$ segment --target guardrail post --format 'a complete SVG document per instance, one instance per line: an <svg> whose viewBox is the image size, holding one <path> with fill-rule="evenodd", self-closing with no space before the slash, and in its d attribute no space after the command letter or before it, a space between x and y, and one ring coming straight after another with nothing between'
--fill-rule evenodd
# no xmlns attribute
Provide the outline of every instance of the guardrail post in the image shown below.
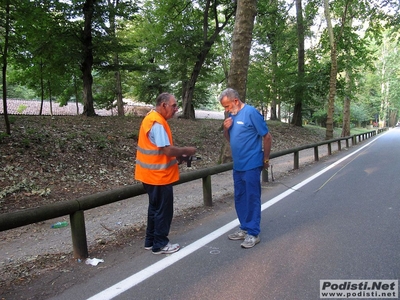
<svg viewBox="0 0 400 300"><path fill-rule="evenodd" d="M77 259L83 259L88 258L88 251L86 233L84 215L84 211L80 210L70 215L71 231L73 247L73 257Z"/></svg>
<svg viewBox="0 0 400 300"><path fill-rule="evenodd" d="M318 146L315 146L314 149L314 159L315 161L319 161L319 155Z"/></svg>
<svg viewBox="0 0 400 300"><path fill-rule="evenodd" d="M341 140L339 140L338 143L338 151L341 151Z"/></svg>
<svg viewBox="0 0 400 300"><path fill-rule="evenodd" d="M329 143L327 144L328 150L328 155L332 155L332 148L331 143Z"/></svg>
<svg viewBox="0 0 400 300"><path fill-rule="evenodd" d="M211 179L211 175L209 175L207 176L202 178L203 192L203 196L204 206L212 206L212 192Z"/></svg>
<svg viewBox="0 0 400 300"><path fill-rule="evenodd" d="M263 167L262 174L262 181L265 182L269 182L268 175L268 169L264 169Z"/></svg>
<svg viewBox="0 0 400 300"><path fill-rule="evenodd" d="M294 169L299 169L299 151L295 151L294 154Z"/></svg>

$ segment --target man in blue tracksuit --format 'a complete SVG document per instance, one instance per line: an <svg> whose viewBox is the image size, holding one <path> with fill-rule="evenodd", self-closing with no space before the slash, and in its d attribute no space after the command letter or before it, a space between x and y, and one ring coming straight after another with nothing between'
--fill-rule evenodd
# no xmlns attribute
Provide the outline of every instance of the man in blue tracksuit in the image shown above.
<svg viewBox="0 0 400 300"><path fill-rule="evenodd" d="M260 232L261 210L261 186L260 177L262 168L269 168L269 157L271 148L272 138L266 123L263 119L262 115L253 107L242 102L236 90L229 88L221 93L219 100L226 112L229 112L229 117L224 120L224 136L230 143L233 160L233 170L234 192L235 208L240 224L239 231L228 235L228 238L232 240L245 240L240 244L244 248L251 248L260 242L259 234Z"/></svg>

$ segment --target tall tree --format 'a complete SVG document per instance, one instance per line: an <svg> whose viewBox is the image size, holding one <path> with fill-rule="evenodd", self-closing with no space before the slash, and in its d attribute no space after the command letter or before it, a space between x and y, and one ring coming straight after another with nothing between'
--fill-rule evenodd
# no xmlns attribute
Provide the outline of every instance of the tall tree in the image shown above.
<svg viewBox="0 0 400 300"><path fill-rule="evenodd" d="M51 102L52 100L50 94L59 95L65 90L71 82L71 74L70 70L74 64L74 58L77 56L72 54L72 44L78 44L68 37L73 35L65 33L72 31L67 20L65 20L63 15L58 13L50 14L49 11L62 11L61 6L46 2L38 3L29 1L30 5L25 9L29 12L24 19L19 20L20 26L20 33L26 42L22 51L17 51L13 54L15 58L14 67L24 71L20 71L14 76L27 85L30 88L34 90L41 99L39 115L42 115L43 105L46 95ZM34 23L40 19L41 23Z"/></svg>
<svg viewBox="0 0 400 300"><path fill-rule="evenodd" d="M304 93L304 86L305 64L305 52L304 43L305 33L303 13L302 2L301 0L296 0L296 10L297 30L298 52L298 60L297 81L294 98L295 98L294 112L293 113L292 124L296 126L302 126L302 104Z"/></svg>
<svg viewBox="0 0 400 300"><path fill-rule="evenodd" d="M134 96L145 102L152 102L155 96L162 91L168 91L182 96L183 117L194 117L193 107L206 106L213 99L210 88L221 78L216 75L220 74L221 66L218 62L224 55L218 55L222 52L221 41L230 36L227 32L233 24L233 18L236 5L230 0L196 0L192 1L178 0L153 1L147 0L141 7L141 16L132 23L131 39L135 41L136 46L132 52L137 62L141 64L143 68L135 70L131 79L135 84L131 91ZM197 84L200 80L201 84Z"/></svg>
<svg viewBox="0 0 400 300"><path fill-rule="evenodd" d="M1 23L0 30L0 45L2 68L2 88L3 106L4 118L6 130L6 134L11 135L11 128L8 116L7 98L8 92L7 84L8 68L10 62L13 62L17 53L25 50L26 42L22 33L22 28L27 25L23 23L24 18L30 11L31 2L15 0L15 1L4 0L0 2L0 19Z"/></svg>
<svg viewBox="0 0 400 300"><path fill-rule="evenodd" d="M383 11L369 1L363 1L354 2L348 6L348 16L345 20L343 25L344 31L341 44L341 57L339 56L344 74L344 91L342 96L344 97L343 112L343 123L341 136L350 136L350 131L351 113L350 109L352 108L351 102L356 99L356 95L361 86L360 78L365 75L361 73L372 69L374 59L372 55L373 51L370 44L372 37L379 42L381 40L382 24L386 22L387 17ZM359 20L363 21L361 26Z"/></svg>
<svg viewBox="0 0 400 300"><path fill-rule="evenodd" d="M364 1L345 0L332 2L325 1L325 14L327 22L330 48L330 62L331 66L326 128L326 138L329 139L333 138L333 132L335 97L337 95L344 98L344 102L342 135L346 136L350 134L350 101L356 93L356 88L360 85L355 82L359 76L360 70L366 70L371 64L370 52L367 44L364 35L379 36L381 26L378 19L383 17L379 11L378 7L371 5L370 1ZM331 16L337 17L336 22L337 25L333 28L330 20ZM359 23L354 27L353 23ZM344 79L340 78L344 73Z"/></svg>
<svg viewBox="0 0 400 300"><path fill-rule="evenodd" d="M10 0L2 1L3 7L1 8L3 12L2 19L4 22L3 31L4 29L3 38L3 43L1 51L2 57L2 84L3 106L4 118L6 130L6 134L11 135L11 129L9 120L8 116L7 105L7 82L6 78L7 74L8 56L9 45L10 31L11 22L10 11Z"/></svg>
<svg viewBox="0 0 400 300"><path fill-rule="evenodd" d="M379 119L381 126L394 126L396 123L396 118L399 107L398 103L399 101L394 95L398 96L398 92L394 92L397 88L400 75L399 68L397 64L400 55L399 54L398 44L390 39L392 38L396 38L396 33L391 37L386 32L381 47L377 63L379 75L380 91L380 102Z"/></svg>
<svg viewBox="0 0 400 300"><path fill-rule="evenodd" d="M281 18L279 14L279 2L276 0L270 0L268 4L268 21L269 27L267 33L267 37L269 42L271 54L271 71L272 75L271 86L271 105L270 120L280 120L280 114L278 108L280 104L280 99L278 91L278 74L277 76L279 61L278 63L279 42L279 38L281 30Z"/></svg>
<svg viewBox="0 0 400 300"><path fill-rule="evenodd" d="M136 3L129 0L104 0L98 2L96 6L96 12L94 20L94 30L96 35L94 39L94 43L97 49L93 67L100 71L99 76L95 78L95 90L97 86L100 96L96 104L101 107L113 107L116 100L116 103L118 116L124 116L123 89L124 74L124 70L132 70L132 65L130 61L126 59L126 53L132 51L133 45L128 43L128 40L124 38L124 31L127 31L127 25L129 21L134 19L138 10ZM108 84L103 82L111 80L111 73L114 79L113 85ZM110 86L110 89L104 88ZM99 96L98 92L94 94Z"/></svg>
<svg viewBox="0 0 400 300"><path fill-rule="evenodd" d="M233 88L238 91L241 100L245 103L246 95L247 76L248 72L250 53L254 23L257 10L257 0L238 0L235 22L232 40L232 50L229 74L228 75L228 87ZM221 153L221 161L224 162L231 160L231 155L229 143L225 140Z"/></svg>
<svg viewBox="0 0 400 300"><path fill-rule="evenodd" d="M327 29L329 38L330 52L330 59L331 67L330 72L329 87L328 106L327 110L326 131L326 139L333 139L333 120L335 104L335 99L337 91L337 81L338 67L337 46L343 35L345 25L347 21L348 14L348 10L353 0L344 0L343 6L341 7L342 11L341 16L340 15L341 21L339 31L335 36L334 30L332 25L331 16L331 11L330 7L329 0L324 0L324 12L327 24Z"/></svg>
<svg viewBox="0 0 400 300"><path fill-rule="evenodd" d="M352 85L351 76L352 72L351 69L346 69L345 74L345 92L343 106L343 122L341 136L343 137L350 136L350 119L351 113L350 115L351 101Z"/></svg>
<svg viewBox="0 0 400 300"><path fill-rule="evenodd" d="M334 103L336 94L337 72L337 55L336 53L337 49L337 45L334 34L333 29L331 18L331 14L329 4L329 0L324 0L324 11L327 24L327 29L329 37L330 53L331 62L329 91L328 102L327 116L326 127L326 139L333 139L333 125Z"/></svg>
<svg viewBox="0 0 400 300"><path fill-rule="evenodd" d="M203 14L203 39L200 51L197 55L197 59L188 81L183 86L183 118L190 119L195 119L194 108L192 104L195 86L196 83L200 74L201 69L213 45L216 41L220 33L229 22L235 11L235 9L225 10L225 15L222 22L219 21L219 13L217 9L217 1L206 0L206 3ZM215 24L211 34L209 33L210 23ZM210 22L210 15L213 16L213 20Z"/></svg>
<svg viewBox="0 0 400 300"><path fill-rule="evenodd" d="M351 107L352 87L353 89L352 82L352 70L350 66L351 65L346 65L345 68L345 86L344 91L343 112L343 120L341 136L343 137L350 136L350 117L351 113L350 111ZM351 24L352 20L350 17L348 20L348 24L351 29Z"/></svg>
<svg viewBox="0 0 400 300"><path fill-rule="evenodd" d="M115 51L113 55L113 63L115 70L114 72L115 76L115 93L117 105L117 110L118 116L124 116L124 108L122 90L121 72L119 67L120 61L119 56L119 52ZM109 24L110 22L109 33L113 40L113 44L115 49L117 50L118 48L116 37L117 33L117 29L116 14L114 4L116 7L119 3L118 0L114 3L109 0L108 2L109 10Z"/></svg>
<svg viewBox="0 0 400 300"><path fill-rule="evenodd" d="M232 40L232 53L229 73L228 78L228 86L237 90L243 102L245 102L246 96L247 75L249 66L249 61L253 30L254 26L254 21L257 11L257 0L237 0L237 8L233 35Z"/></svg>
<svg viewBox="0 0 400 300"><path fill-rule="evenodd" d="M290 102L293 98L293 83L296 82L295 73L296 62L295 55L297 50L295 25L289 12L293 6L285 1L277 0L270 0L263 2L258 2L257 7L257 16L253 36L255 42L252 50L251 63L249 69L251 78L247 90L247 98L251 97L254 104L256 97L263 103L262 107L270 104L270 120L281 120L281 105L282 99ZM264 64L265 81L258 87L253 87L254 81L259 81L263 76L254 73L254 66L257 65L256 69L261 70L259 63ZM267 93L257 93L258 89L265 90Z"/></svg>
<svg viewBox="0 0 400 300"><path fill-rule="evenodd" d="M92 72L93 60L93 54L92 31L92 22L94 11L94 5L97 0L86 0L83 6L84 24L83 34L82 38L83 54L83 60L81 64L81 69L83 77L83 96L84 108L83 115L90 116L95 116L96 114L94 108L92 88L93 80Z"/></svg>

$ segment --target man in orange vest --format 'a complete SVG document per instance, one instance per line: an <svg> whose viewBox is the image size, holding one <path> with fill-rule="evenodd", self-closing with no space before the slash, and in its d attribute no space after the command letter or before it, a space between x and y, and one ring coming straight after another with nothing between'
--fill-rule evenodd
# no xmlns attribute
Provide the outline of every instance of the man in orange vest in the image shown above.
<svg viewBox="0 0 400 300"><path fill-rule="evenodd" d="M149 201L145 245L145 249L149 250L152 249L152 254L167 254L177 252L180 248L179 244L171 244L168 237L173 216L173 183L179 180L179 176L178 159L183 156L190 156L196 154L196 148L192 147L178 147L173 145L172 134L167 120L173 117L178 109L177 102L174 96L168 93L161 93L156 100L156 108L150 112L143 120L139 132L135 171L135 179L141 181L149 197Z"/></svg>

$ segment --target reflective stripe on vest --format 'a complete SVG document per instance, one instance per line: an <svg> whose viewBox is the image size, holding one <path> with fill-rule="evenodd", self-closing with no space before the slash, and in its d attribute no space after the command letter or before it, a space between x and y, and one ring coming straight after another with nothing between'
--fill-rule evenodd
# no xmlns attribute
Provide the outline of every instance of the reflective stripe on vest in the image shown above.
<svg viewBox="0 0 400 300"><path fill-rule="evenodd" d="M176 159L174 159L169 162L170 163L164 164L150 164L142 162L138 160L136 160L136 164L137 164L144 168L152 170L161 170L166 169L178 163Z"/></svg>

